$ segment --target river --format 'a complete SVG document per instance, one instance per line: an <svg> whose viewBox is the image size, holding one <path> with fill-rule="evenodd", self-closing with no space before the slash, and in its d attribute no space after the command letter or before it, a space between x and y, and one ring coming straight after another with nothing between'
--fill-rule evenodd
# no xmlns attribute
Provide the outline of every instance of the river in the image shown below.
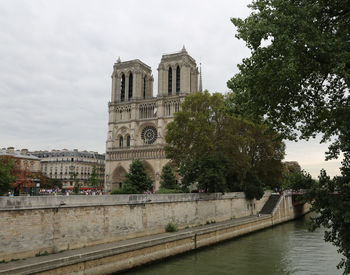
<svg viewBox="0 0 350 275"><path fill-rule="evenodd" d="M313 274L318 275L325 274L330 275L343 274L336 267L341 258L332 244L324 242L323 237L323 230L318 230L310 233L307 229L307 222L310 216L308 215L303 218L254 233L195 251L166 259L159 262L134 269L124 273L126 275L134 275L138 274L147 275L171 275L204 274L212 275L223 274L247 274L251 275L262 274L266 275L295 274Z"/></svg>

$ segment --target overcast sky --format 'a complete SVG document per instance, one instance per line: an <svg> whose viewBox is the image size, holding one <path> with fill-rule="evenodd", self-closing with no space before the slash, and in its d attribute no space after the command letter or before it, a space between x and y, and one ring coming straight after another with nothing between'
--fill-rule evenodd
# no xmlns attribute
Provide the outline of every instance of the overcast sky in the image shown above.
<svg viewBox="0 0 350 275"><path fill-rule="evenodd" d="M0 148L13 146L17 149L26 148L30 150L75 149L97 151L104 154L107 131L107 104L110 99L111 77L113 64L119 56L124 61L137 58L151 66L155 78L154 96L157 91L157 67L163 54L179 51L184 44L190 56L202 63L203 79L203 87L211 92L227 92L226 82L237 72L237 64L245 57L249 56L249 52L244 43L235 38L235 29L230 21L231 17L246 17L251 11L246 7L251 1L242 0L228 1L135 1L78 1L0 0ZM327 146L319 145L317 141L295 143L287 142L287 153L286 160L296 160L315 177L323 166L333 175L338 173L339 161L324 163L324 156Z"/></svg>

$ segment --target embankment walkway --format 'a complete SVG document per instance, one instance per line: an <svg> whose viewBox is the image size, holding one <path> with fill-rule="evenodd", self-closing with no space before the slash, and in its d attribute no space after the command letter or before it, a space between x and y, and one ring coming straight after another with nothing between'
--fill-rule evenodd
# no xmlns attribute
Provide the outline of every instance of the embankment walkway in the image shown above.
<svg viewBox="0 0 350 275"><path fill-rule="evenodd" d="M203 225L182 230L175 232L158 234L115 242L77 249L64 251L54 254L23 259L16 259L10 262L0 264L0 274L31 274L35 273L60 274L68 274L74 272L79 272L82 274L104 274L124 270L146 263L215 243L227 239L245 234L265 228L273 225L272 215L263 215L259 217L253 216L233 219L228 221Z"/></svg>

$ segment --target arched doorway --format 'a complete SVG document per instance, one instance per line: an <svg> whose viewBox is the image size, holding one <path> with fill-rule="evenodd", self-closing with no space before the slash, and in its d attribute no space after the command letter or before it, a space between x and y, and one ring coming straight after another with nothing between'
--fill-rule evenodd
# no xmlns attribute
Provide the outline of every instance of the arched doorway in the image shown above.
<svg viewBox="0 0 350 275"><path fill-rule="evenodd" d="M124 181L126 173L127 173L125 169L121 166L119 166L113 171L111 181L111 189L121 188L122 182Z"/></svg>

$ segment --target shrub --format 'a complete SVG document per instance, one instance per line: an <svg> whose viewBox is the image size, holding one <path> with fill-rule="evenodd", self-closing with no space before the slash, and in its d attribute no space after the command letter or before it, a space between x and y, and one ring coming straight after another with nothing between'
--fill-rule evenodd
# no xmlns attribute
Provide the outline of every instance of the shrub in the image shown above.
<svg viewBox="0 0 350 275"><path fill-rule="evenodd" d="M165 226L165 231L168 232L174 232L178 231L178 229L176 225L172 223L168 223L166 227Z"/></svg>
<svg viewBox="0 0 350 275"><path fill-rule="evenodd" d="M123 190L119 188L115 189L113 189L110 193L111 195L124 194Z"/></svg>

